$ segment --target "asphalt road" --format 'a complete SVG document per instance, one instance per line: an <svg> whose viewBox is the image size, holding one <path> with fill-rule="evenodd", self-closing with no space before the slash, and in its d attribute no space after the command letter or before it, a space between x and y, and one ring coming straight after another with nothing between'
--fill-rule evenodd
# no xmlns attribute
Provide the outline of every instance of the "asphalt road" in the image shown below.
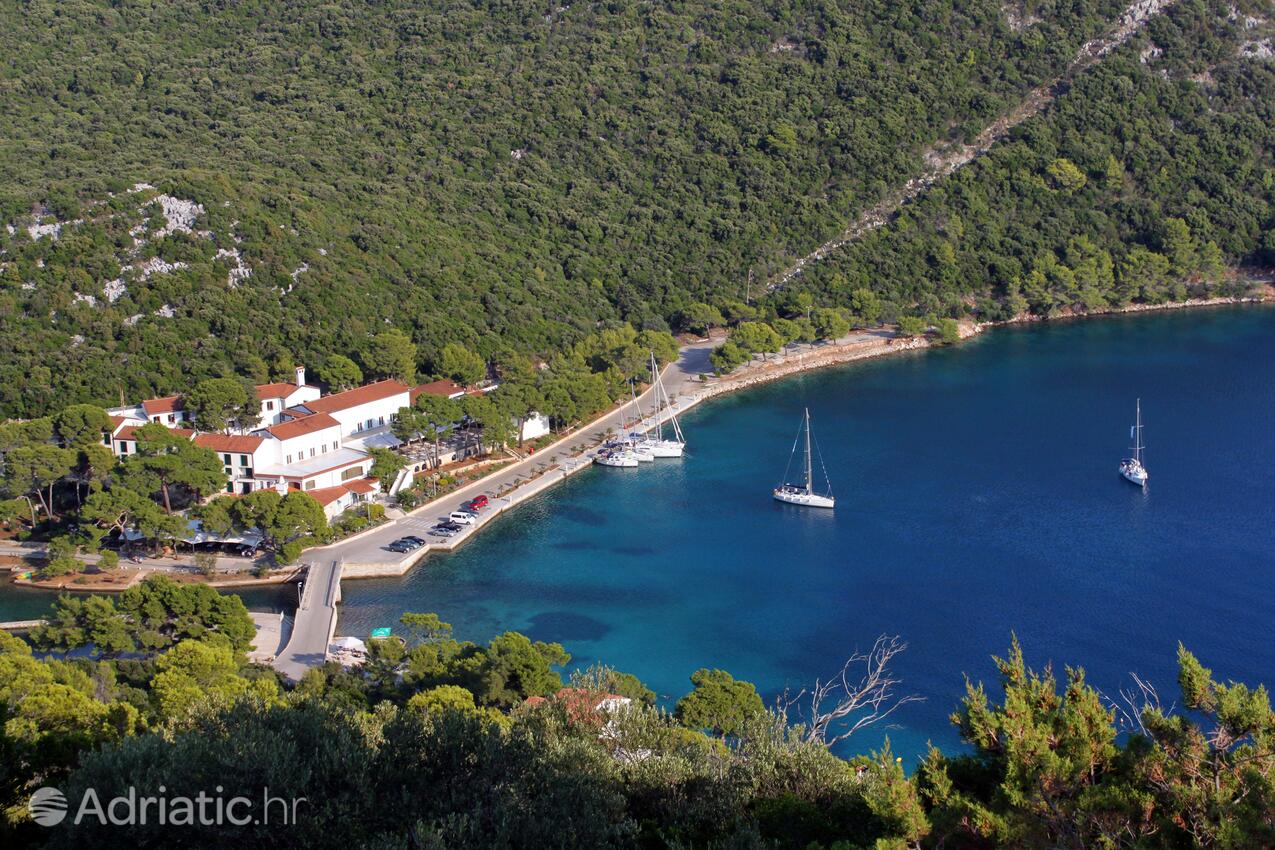
<svg viewBox="0 0 1275 850"><path fill-rule="evenodd" d="M405 556L384 550L386 545L406 535L414 535L427 539L428 529L477 495L484 494L494 502L498 493L528 480L537 469L553 463L565 464L570 460L570 447L599 442L610 430L619 430L624 406L618 405L614 410L592 423L588 428L574 433L528 457L446 496L416 509L402 518L396 519L360 537L305 551L304 559L321 563L336 560L359 564L400 563ZM661 376L669 397L675 401L684 391L692 390L700 374L713 371L708 358L711 348L721 341L716 340L695 343L683 348L678 360L666 367ZM649 409L652 394L650 388L639 397L639 404ZM457 542L481 529L471 527L452 540ZM428 553L422 550L415 554L418 559Z"/></svg>

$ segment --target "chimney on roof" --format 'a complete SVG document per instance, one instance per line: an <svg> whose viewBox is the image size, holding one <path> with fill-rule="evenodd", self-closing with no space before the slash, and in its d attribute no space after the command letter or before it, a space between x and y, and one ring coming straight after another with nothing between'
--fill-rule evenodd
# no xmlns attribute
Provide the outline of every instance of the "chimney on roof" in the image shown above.
<svg viewBox="0 0 1275 850"><path fill-rule="evenodd" d="M306 376L305 367L302 365L298 365L295 369L295 383L298 388L305 385Z"/></svg>

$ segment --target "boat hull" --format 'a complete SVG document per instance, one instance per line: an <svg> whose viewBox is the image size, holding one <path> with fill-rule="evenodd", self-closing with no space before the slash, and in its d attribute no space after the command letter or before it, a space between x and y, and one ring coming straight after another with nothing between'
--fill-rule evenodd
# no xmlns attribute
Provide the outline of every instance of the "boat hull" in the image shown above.
<svg viewBox="0 0 1275 850"><path fill-rule="evenodd" d="M1119 471L1122 477L1129 482L1141 487L1145 487L1148 482L1148 473L1144 467L1126 462L1121 464Z"/></svg>
<svg viewBox="0 0 1275 850"><path fill-rule="evenodd" d="M835 497L801 491L792 491L776 488L773 493L775 499L785 503L808 507L826 508L830 509L835 507Z"/></svg>
<svg viewBox="0 0 1275 850"><path fill-rule="evenodd" d="M604 466L616 468L635 468L640 464L637 456L626 453L623 455L616 454L610 455L598 455L594 457L594 463Z"/></svg>
<svg viewBox="0 0 1275 850"><path fill-rule="evenodd" d="M678 458L683 456L684 448L684 444L676 441L668 440L661 441L657 440L651 442L646 445L653 457L660 458Z"/></svg>

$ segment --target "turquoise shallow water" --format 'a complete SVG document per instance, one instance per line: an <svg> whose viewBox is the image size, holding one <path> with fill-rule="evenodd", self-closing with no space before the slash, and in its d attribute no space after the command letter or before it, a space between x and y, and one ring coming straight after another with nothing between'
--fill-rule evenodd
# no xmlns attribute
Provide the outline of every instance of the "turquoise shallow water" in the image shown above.
<svg viewBox="0 0 1275 850"><path fill-rule="evenodd" d="M880 633L900 634L911 646L896 666L908 690L927 698L896 713L892 727L856 735L848 751L877 747L885 733L909 759L923 753L927 740L948 748L960 745L947 719L962 694L964 676L993 681L992 653L1003 653L1016 631L1033 664L1084 665L1092 682L1112 694L1136 670L1173 695L1175 646L1181 639L1224 679L1275 682L1275 522L1275 431L1275 311L1257 308L1194 311L997 330L953 349L907 355L815 373L705 404L687 416L688 456L635 470L592 469L504 517L484 535L451 556L432 558L402 579L347 582L340 632L361 635L409 610L438 611L465 639L484 640L507 628L563 643L580 665L600 660L636 674L670 700L689 689L688 675L700 666L720 667L753 682L769 697L835 672L854 647L867 648ZM784 506L770 499L806 404L839 501L833 514ZM1143 398L1151 486L1145 494L1118 478L1136 396ZM270 605L278 594L251 594L249 603Z"/></svg>

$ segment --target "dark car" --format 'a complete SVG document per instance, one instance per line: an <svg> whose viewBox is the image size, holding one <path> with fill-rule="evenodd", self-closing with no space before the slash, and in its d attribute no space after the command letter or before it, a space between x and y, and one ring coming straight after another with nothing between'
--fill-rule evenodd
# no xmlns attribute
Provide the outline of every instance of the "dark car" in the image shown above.
<svg viewBox="0 0 1275 850"><path fill-rule="evenodd" d="M416 537L409 536L402 538L396 542L409 548L409 550L413 550L425 545L425 541Z"/></svg>
<svg viewBox="0 0 1275 850"><path fill-rule="evenodd" d="M387 550L396 553L405 553L411 551L414 547L410 544L406 543L401 540L397 540L383 547Z"/></svg>
<svg viewBox="0 0 1275 850"><path fill-rule="evenodd" d="M417 547L426 545L427 541L417 536L409 535L401 539L404 541L415 544Z"/></svg>

